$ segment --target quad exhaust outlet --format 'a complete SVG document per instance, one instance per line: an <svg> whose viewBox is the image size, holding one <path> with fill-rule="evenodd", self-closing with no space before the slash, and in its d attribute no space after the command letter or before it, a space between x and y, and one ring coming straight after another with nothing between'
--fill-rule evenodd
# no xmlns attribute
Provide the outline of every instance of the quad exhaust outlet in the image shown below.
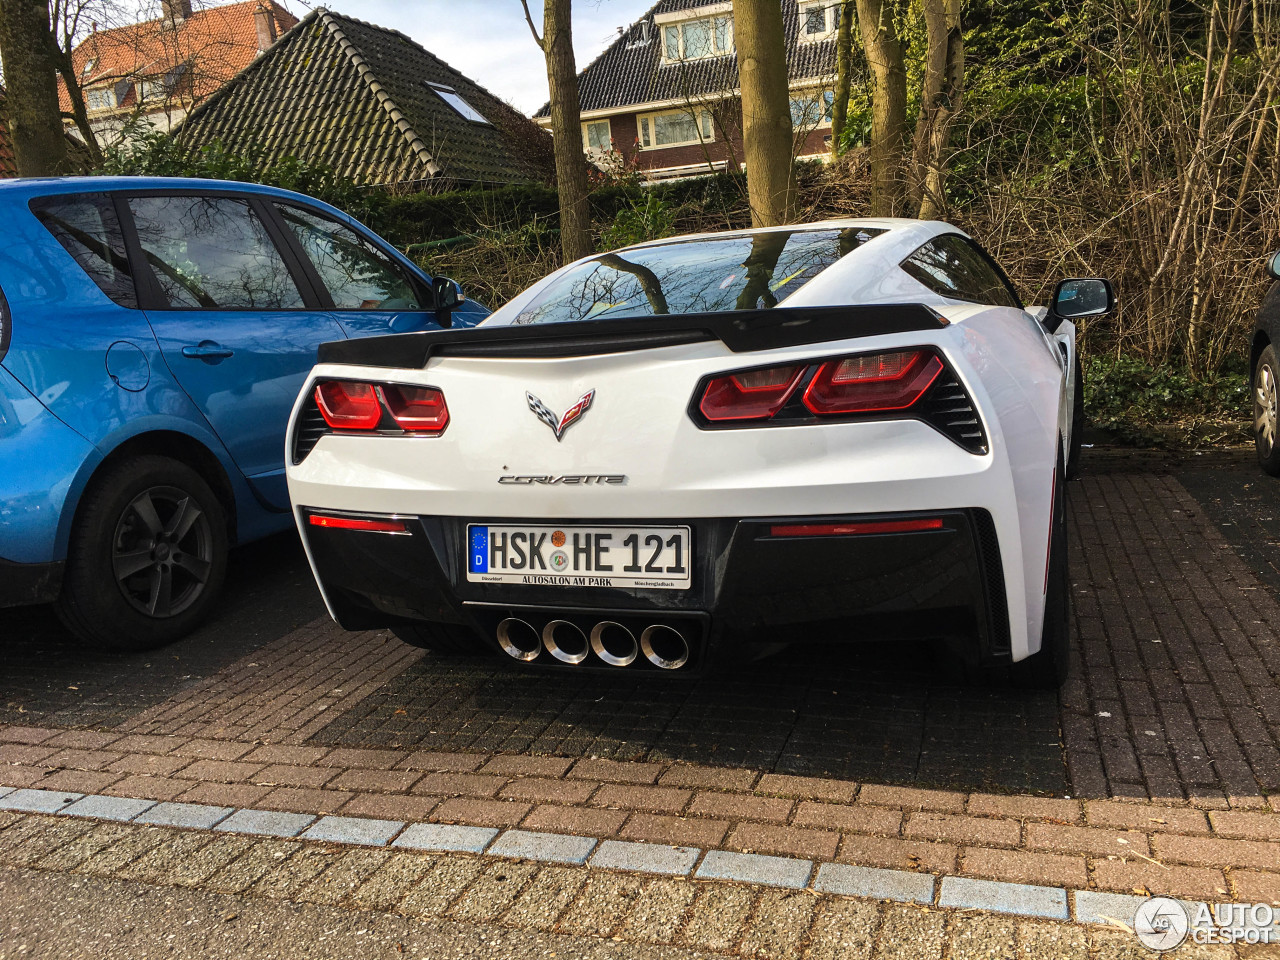
<svg viewBox="0 0 1280 960"><path fill-rule="evenodd" d="M497 623L496 638L502 650L513 659L528 663L536 660L544 651L557 661L570 665L582 664L591 654L608 666L629 667L643 655L649 663L661 670L678 670L687 664L691 655L691 645L684 632L676 626L664 623L649 624L637 637L632 629L617 621L603 620L595 624L587 634L577 623L563 619L551 619L539 630L534 624L518 617L508 617Z"/></svg>

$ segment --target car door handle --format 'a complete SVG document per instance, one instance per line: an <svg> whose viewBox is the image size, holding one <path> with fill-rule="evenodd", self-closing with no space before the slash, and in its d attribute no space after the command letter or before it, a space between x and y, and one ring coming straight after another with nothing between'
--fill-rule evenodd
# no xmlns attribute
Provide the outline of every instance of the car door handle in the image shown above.
<svg viewBox="0 0 1280 960"><path fill-rule="evenodd" d="M213 341L206 340L196 345L189 345L182 348L181 352L184 357L198 359L208 362L215 363L233 356L234 351Z"/></svg>

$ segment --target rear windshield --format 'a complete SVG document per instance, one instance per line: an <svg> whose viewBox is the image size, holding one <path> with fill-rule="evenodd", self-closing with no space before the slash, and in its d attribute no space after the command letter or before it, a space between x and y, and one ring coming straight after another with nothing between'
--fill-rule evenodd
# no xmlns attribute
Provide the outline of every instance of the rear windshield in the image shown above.
<svg viewBox="0 0 1280 960"><path fill-rule="evenodd" d="M597 256L560 275L509 323L534 324L655 315L701 313L772 308L827 267L884 230L857 227L843 230L831 229L780 231L676 242Z"/></svg>

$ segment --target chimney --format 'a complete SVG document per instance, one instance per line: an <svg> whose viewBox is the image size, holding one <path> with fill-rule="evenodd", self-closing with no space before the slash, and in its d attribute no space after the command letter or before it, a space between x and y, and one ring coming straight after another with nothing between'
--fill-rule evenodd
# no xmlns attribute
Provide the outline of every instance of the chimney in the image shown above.
<svg viewBox="0 0 1280 960"><path fill-rule="evenodd" d="M266 4L259 2L254 13L258 48L259 52L265 52L271 47L277 38L277 29L273 10Z"/></svg>
<svg viewBox="0 0 1280 960"><path fill-rule="evenodd" d="M162 0L162 6L164 19L176 25L192 15L192 8L190 0Z"/></svg>

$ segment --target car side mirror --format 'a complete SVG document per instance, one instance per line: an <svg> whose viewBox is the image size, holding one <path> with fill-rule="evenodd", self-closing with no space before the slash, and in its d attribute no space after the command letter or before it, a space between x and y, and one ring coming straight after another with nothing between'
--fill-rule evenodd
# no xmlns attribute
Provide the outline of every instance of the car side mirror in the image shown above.
<svg viewBox="0 0 1280 960"><path fill-rule="evenodd" d="M1074 278L1061 281L1056 287L1044 325L1051 333L1057 330L1063 321L1102 316L1112 312L1115 306L1114 292L1109 280L1098 278Z"/></svg>
<svg viewBox="0 0 1280 960"><path fill-rule="evenodd" d="M1268 257L1266 270L1269 276L1274 279L1280 279L1280 250Z"/></svg>
<svg viewBox="0 0 1280 960"><path fill-rule="evenodd" d="M444 277L436 277L432 282L432 286L437 314L439 315L443 326L451 326L451 314L454 309L461 305L465 298L460 285L454 280Z"/></svg>

